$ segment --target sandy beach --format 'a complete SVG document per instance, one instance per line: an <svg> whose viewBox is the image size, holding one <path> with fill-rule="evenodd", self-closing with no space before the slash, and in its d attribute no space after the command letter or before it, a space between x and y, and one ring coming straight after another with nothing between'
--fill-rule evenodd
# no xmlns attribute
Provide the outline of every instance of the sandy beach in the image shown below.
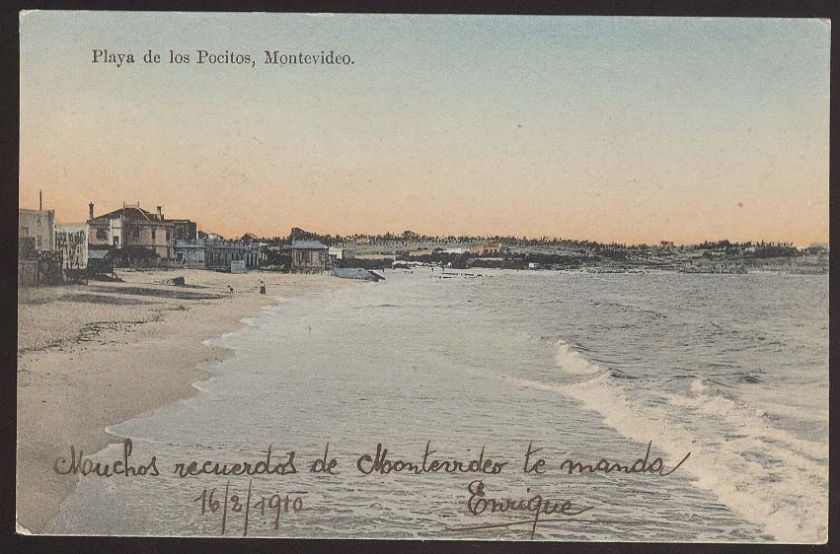
<svg viewBox="0 0 840 554"><path fill-rule="evenodd" d="M284 297L315 293L359 283L325 276L257 272L230 274L199 270L174 270L166 271L117 271L124 283L92 281L87 285L19 289L17 498L18 524L36 533L53 517L60 502L75 487L76 477L55 474L51 467L58 456L67 456L71 444L92 454L117 439L105 432L105 428L194 392L191 384L202 378L200 362L226 355L224 351L203 345L202 341L239 327L243 318ZM266 282L268 295L259 295L259 280ZM184 277L185 285L167 284L173 277Z"/></svg>

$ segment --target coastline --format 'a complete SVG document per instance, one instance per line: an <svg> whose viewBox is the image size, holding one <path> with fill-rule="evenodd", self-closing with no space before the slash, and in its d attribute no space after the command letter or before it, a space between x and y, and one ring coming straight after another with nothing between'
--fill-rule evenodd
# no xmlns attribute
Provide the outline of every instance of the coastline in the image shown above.
<svg viewBox="0 0 840 554"><path fill-rule="evenodd" d="M204 341L242 327L242 319L278 303L279 299L327 291L350 285L351 281L324 276L255 272L235 274L198 270L119 271L124 282L91 282L87 285L19 289L18 317L17 456L17 531L39 533L54 516L62 500L73 491L78 477L59 475L51 469L56 457L67 457L71 445L91 454L118 440L106 432L106 428L196 392L193 384L209 375L199 365L213 359L222 360L230 354L224 349L207 346ZM176 286L165 282L175 277L184 277L186 285ZM268 294L259 295L259 281L264 280Z"/></svg>

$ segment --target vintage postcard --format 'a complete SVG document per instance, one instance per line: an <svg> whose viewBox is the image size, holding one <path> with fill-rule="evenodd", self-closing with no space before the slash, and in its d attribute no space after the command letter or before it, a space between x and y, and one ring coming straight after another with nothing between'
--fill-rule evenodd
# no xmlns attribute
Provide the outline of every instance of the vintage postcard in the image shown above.
<svg viewBox="0 0 840 554"><path fill-rule="evenodd" d="M796 19L27 11L20 13L20 165L18 286L17 527L20 534L750 543L826 543L829 529L828 203L830 22Z"/></svg>

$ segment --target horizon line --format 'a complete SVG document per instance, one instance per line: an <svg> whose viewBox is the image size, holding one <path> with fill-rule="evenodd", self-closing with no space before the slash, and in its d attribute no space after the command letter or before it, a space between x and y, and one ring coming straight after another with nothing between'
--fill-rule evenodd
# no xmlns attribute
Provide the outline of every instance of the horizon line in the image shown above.
<svg viewBox="0 0 840 554"><path fill-rule="evenodd" d="M534 235L498 234L463 234L443 233L433 234L405 229L398 231L385 230L373 233L369 232L319 232L307 230L292 224L287 233L275 234L256 233L246 230L234 236L241 236L252 234L264 239L290 237L292 229L298 229L306 233L321 236L339 236L344 237L355 236L372 237L390 234L397 238L401 238L402 233L409 232L431 239L461 238L470 239L510 239L530 241L557 242L587 242L605 245L615 244L628 247L645 245L650 246L656 246L663 242L671 242L676 246L694 246L703 244L727 241L734 244L756 243L786 245L791 245L800 248L805 248L816 245L830 245L830 238L823 241L814 241L798 243L792 240L770 240L763 238L755 238L743 240L734 240L726 237L710 238L692 241L682 241L666 239L660 239L650 242L643 241L639 242L622 241L614 239L606 241L587 238L573 238L547 234L538 236ZM40 211L56 211L55 225L75 225L86 224L90 219L71 221L58 220L56 208L46 208ZM201 228L199 221L195 221L197 230L209 234L214 234L227 238L228 235ZM18 205L18 209L39 211L38 208L31 208ZM191 219L187 217L178 217L172 219ZM110 213L105 211L102 215Z"/></svg>

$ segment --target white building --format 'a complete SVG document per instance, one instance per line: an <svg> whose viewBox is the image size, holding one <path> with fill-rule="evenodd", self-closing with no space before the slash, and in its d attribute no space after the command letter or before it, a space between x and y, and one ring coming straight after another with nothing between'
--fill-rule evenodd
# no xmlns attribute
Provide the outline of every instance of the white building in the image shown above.
<svg viewBox="0 0 840 554"><path fill-rule="evenodd" d="M355 258L356 252L355 248L341 247L329 247L328 255L331 262L338 260L351 259Z"/></svg>
<svg viewBox="0 0 840 554"><path fill-rule="evenodd" d="M18 238L25 240L28 238L34 239L34 246L36 251L55 250L54 238L55 220L55 214L54 210L19 209L19 231Z"/></svg>

